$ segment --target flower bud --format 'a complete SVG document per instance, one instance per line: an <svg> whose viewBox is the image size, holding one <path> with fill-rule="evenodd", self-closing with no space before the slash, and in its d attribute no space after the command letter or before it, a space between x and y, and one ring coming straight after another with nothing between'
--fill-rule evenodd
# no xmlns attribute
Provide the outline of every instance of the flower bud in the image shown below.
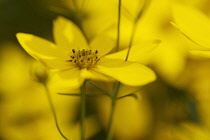
<svg viewBox="0 0 210 140"><path fill-rule="evenodd" d="M38 81L40 83L46 84L48 77L48 72L44 65L40 63L37 61L32 65L32 75L36 81Z"/></svg>

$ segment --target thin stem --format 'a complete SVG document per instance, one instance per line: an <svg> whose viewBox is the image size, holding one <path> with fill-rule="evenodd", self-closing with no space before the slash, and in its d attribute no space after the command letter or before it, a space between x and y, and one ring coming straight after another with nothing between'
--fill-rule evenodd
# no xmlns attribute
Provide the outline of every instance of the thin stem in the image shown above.
<svg viewBox="0 0 210 140"><path fill-rule="evenodd" d="M130 94L129 94L119 97L117 97L117 100L122 99L128 97L132 97L137 99L138 98L137 94L133 93Z"/></svg>
<svg viewBox="0 0 210 140"><path fill-rule="evenodd" d="M121 85L119 81L116 86L116 88L112 96L110 97L112 97L111 100L112 98L111 109L110 116L108 124L107 140L112 140L113 136L113 125L115 110L116 106L117 96L120 86ZM121 0L119 0L118 7L118 19L117 34L116 49L117 52L119 49L120 35L120 31L121 15Z"/></svg>
<svg viewBox="0 0 210 140"><path fill-rule="evenodd" d="M131 35L129 44L127 54L125 60L126 61L128 61L129 56L131 48L133 43L133 39L136 31L136 26L137 28L136 23L138 22L135 22L133 26L132 33Z"/></svg>
<svg viewBox="0 0 210 140"><path fill-rule="evenodd" d="M60 95L73 96L81 96L81 94L75 93L69 93L71 94L67 93L56 93Z"/></svg>
<svg viewBox="0 0 210 140"><path fill-rule="evenodd" d="M113 125L115 110L117 101L117 97L119 89L121 84L118 82L116 86L116 88L113 94L112 98L111 109L110 116L108 124L108 131L107 140L112 140L113 136Z"/></svg>
<svg viewBox="0 0 210 140"><path fill-rule="evenodd" d="M111 97L111 95L103 93L99 94L91 93L86 93L86 97L90 97L99 96L104 96ZM82 95L80 94L70 94L66 93L68 94L64 93L58 93L59 95L70 96L80 97Z"/></svg>
<svg viewBox="0 0 210 140"><path fill-rule="evenodd" d="M44 85L46 92L47 97L50 107L51 110L53 115L56 126L57 129L61 136L66 140L68 140L68 138L64 135L59 126L57 117L54 105L53 104L52 98L51 98L49 90L46 85Z"/></svg>
<svg viewBox="0 0 210 140"><path fill-rule="evenodd" d="M119 49L120 35L120 30L121 16L121 0L119 0L118 7L118 19L117 32L117 36L116 49L116 53Z"/></svg>
<svg viewBox="0 0 210 140"><path fill-rule="evenodd" d="M85 140L85 119L86 111L85 113L86 98L86 94L85 96L86 92L86 81L85 81L82 86L81 89L81 97L80 95L81 103L81 115L80 113L81 117L81 129L80 127L81 133L81 140Z"/></svg>
<svg viewBox="0 0 210 140"><path fill-rule="evenodd" d="M94 84L90 82L89 83L97 89L103 92L102 93L102 94L107 96L110 97L112 96L107 92Z"/></svg>
<svg viewBox="0 0 210 140"><path fill-rule="evenodd" d="M147 0L144 4L142 10L141 8L141 12L140 10L139 12L134 20L134 22L132 32L130 37L130 41L128 47L127 55L126 56L125 61L129 61L128 60L130 54L130 51L133 44L134 36L136 32L137 24L140 18L144 13L146 10L146 9L148 6L150 2L150 0Z"/></svg>

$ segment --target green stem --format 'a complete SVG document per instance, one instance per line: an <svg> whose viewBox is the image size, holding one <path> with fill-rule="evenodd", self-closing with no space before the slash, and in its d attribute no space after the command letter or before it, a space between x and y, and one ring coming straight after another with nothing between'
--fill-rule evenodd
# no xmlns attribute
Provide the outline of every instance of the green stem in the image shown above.
<svg viewBox="0 0 210 140"><path fill-rule="evenodd" d="M130 39L130 40L127 53L125 60L126 61L128 61L129 56L131 48L133 43L133 40L136 30L137 25L136 27L137 22L134 22L134 23L131 36Z"/></svg>
<svg viewBox="0 0 210 140"><path fill-rule="evenodd" d="M111 106L110 118L109 119L108 125L107 140L112 140L113 136L113 124L115 111L117 99L117 95L120 87L120 83L118 82L116 86L116 88L112 96L111 97L112 101ZM118 19L117 34L116 49L117 52L119 50L120 36L120 31L121 15L121 0L119 0L118 7Z"/></svg>
<svg viewBox="0 0 210 140"><path fill-rule="evenodd" d="M108 130L107 134L108 132L107 139L105 140L112 140L113 136L113 127L114 117L117 100L117 97L119 89L121 84L118 82L116 86L116 88L113 94L112 98L111 109L110 116L108 124Z"/></svg>
<svg viewBox="0 0 210 140"><path fill-rule="evenodd" d="M86 81L85 81L82 86L81 89L81 97L80 95L81 101L81 129L80 127L81 133L81 140L85 140L85 115L86 111L85 113L86 98L86 94L85 96L86 92Z"/></svg>
<svg viewBox="0 0 210 140"><path fill-rule="evenodd" d="M60 95L73 96L81 96L81 94L75 93L69 93L71 94L67 93L56 93Z"/></svg>
<svg viewBox="0 0 210 140"><path fill-rule="evenodd" d="M127 55L126 56L125 61L129 61L128 60L130 53L131 48L133 44L134 36L136 32L137 24L139 20L146 10L146 9L148 6L150 2L150 0L147 0L144 4L142 10L141 8L141 12L140 10L139 12L134 20L134 22L131 35L130 37L130 41L128 47Z"/></svg>
<svg viewBox="0 0 210 140"><path fill-rule="evenodd" d="M59 126L57 117L54 105L53 104L52 98L51 98L49 90L46 85L44 85L46 92L47 97L50 107L51 110L53 115L56 126L57 129L61 136L66 140L68 140L68 138L64 135Z"/></svg>
<svg viewBox="0 0 210 140"><path fill-rule="evenodd" d="M94 84L90 82L89 83L97 89L101 91L103 95L105 95L109 97L111 97L111 95L106 91L102 89Z"/></svg>

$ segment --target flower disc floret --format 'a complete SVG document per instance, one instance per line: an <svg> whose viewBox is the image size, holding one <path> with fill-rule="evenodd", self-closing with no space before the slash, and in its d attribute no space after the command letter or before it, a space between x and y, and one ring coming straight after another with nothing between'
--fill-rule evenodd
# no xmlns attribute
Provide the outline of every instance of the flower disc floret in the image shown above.
<svg viewBox="0 0 210 140"><path fill-rule="evenodd" d="M70 55L70 60L69 58L68 62L72 62L74 65L80 69L85 69L83 68L89 69L93 67L94 67L94 66L100 59L98 55L98 50L92 51L94 50L88 49L84 49L75 51L77 50L73 49L72 50L72 51Z"/></svg>

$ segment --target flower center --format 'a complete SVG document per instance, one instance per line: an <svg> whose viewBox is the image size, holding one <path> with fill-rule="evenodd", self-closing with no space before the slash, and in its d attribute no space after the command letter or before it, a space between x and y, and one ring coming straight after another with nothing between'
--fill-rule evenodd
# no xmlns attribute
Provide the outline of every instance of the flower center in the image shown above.
<svg viewBox="0 0 210 140"><path fill-rule="evenodd" d="M88 69L93 67L100 59L98 56L98 50L92 51L94 50L89 50L85 49L87 50L84 49L76 51L75 49L72 49L72 51L70 55L70 60L67 61L70 62L74 63L77 67L81 69L86 68Z"/></svg>

